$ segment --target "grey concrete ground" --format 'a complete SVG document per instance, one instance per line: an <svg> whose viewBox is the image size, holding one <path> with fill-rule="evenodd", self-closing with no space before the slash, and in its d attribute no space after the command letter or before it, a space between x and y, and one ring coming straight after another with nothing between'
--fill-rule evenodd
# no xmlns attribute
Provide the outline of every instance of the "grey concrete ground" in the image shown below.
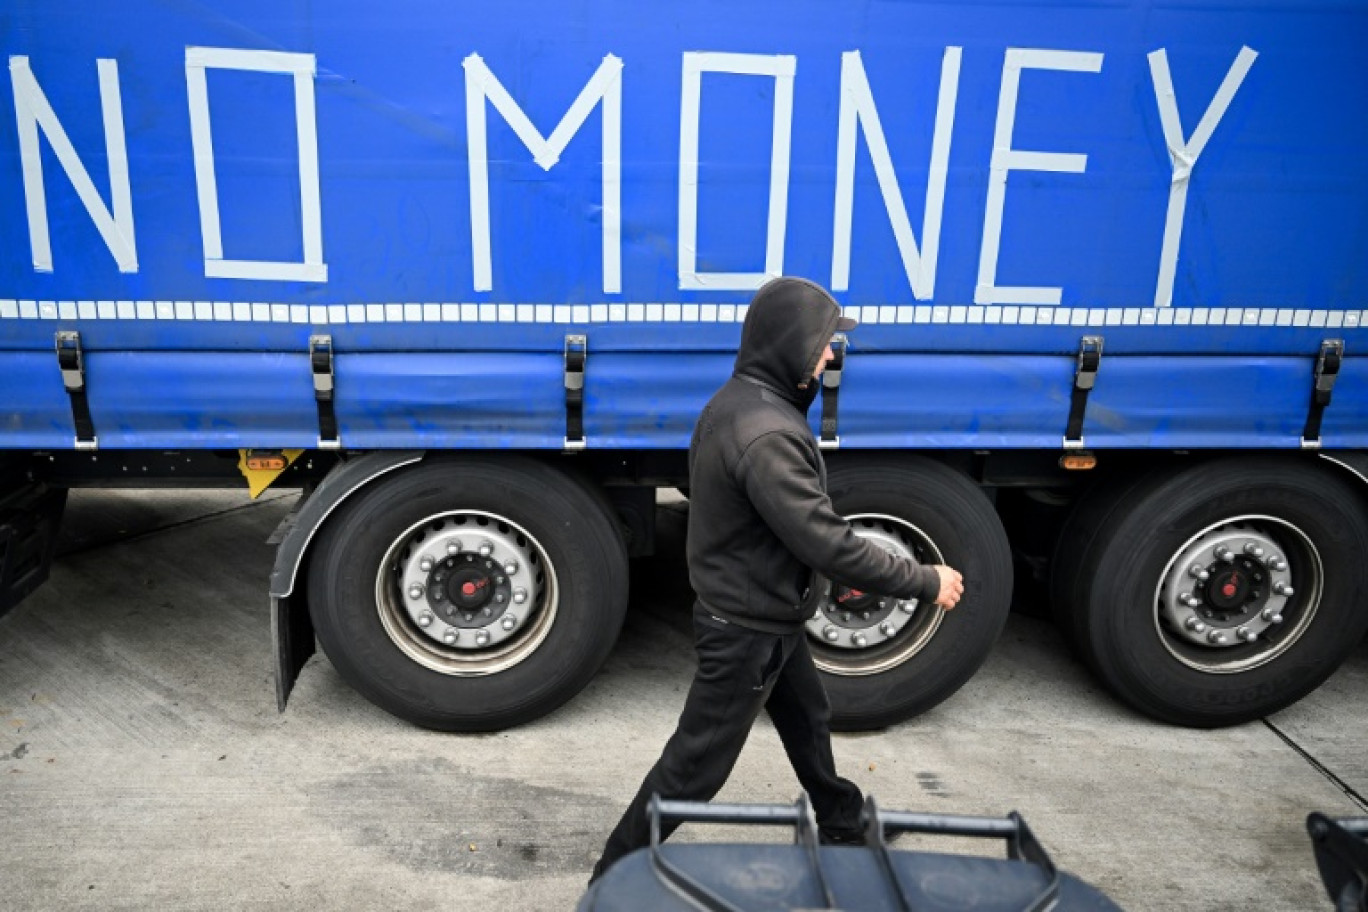
<svg viewBox="0 0 1368 912"><path fill-rule="evenodd" d="M603 838L671 730L691 669L685 592L677 549L640 566L627 629L602 675L563 710L534 724L496 735L460 736L423 732L381 713L347 688L321 656L308 665L285 715L277 715L271 679L266 584L273 551L263 541L294 500L277 494L250 505L237 493L76 493L69 509L66 549L46 587L0 622L0 907L8 909L571 909ZM1312 808L1340 814L1368 813L1368 644L1319 692L1273 719L1213 733L1174 729L1135 716L1099 689L1042 621L1014 616L989 665L959 694L929 714L888 731L837 738L838 765L889 808L999 815L1020 809L1057 861L1132 909L1327 909L1302 823ZM721 799L788 803L797 791L774 732L762 721ZM719 830L684 830L681 838L717 837Z"/></svg>

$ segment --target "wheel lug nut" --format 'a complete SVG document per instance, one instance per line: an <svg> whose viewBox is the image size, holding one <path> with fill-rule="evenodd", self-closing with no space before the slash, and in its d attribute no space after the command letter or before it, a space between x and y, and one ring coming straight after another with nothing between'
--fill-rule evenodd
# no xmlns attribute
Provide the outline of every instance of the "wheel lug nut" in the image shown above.
<svg viewBox="0 0 1368 912"><path fill-rule="evenodd" d="M517 625L517 619L511 615L505 615L501 622L501 625L505 631L512 631Z"/></svg>
<svg viewBox="0 0 1368 912"><path fill-rule="evenodd" d="M856 646L862 648L867 645L867 639L862 633L857 633L852 636L852 643Z"/></svg>
<svg viewBox="0 0 1368 912"><path fill-rule="evenodd" d="M479 646L483 646L487 645L490 639L489 632L482 630L476 634L476 644Z"/></svg>
<svg viewBox="0 0 1368 912"><path fill-rule="evenodd" d="M1236 632L1237 636L1243 641L1250 642L1256 639L1256 634L1252 632L1247 628L1241 627Z"/></svg>
<svg viewBox="0 0 1368 912"><path fill-rule="evenodd" d="M1284 620L1281 614L1270 608L1266 608L1261 613L1261 618L1266 621L1272 624L1279 624Z"/></svg>
<svg viewBox="0 0 1368 912"><path fill-rule="evenodd" d="M505 601L505 597L503 593L496 593L495 598L496 603L502 603Z"/></svg>
<svg viewBox="0 0 1368 912"><path fill-rule="evenodd" d="M1199 564L1194 564L1188 569L1191 576L1201 581L1209 579L1210 574L1204 567Z"/></svg>
<svg viewBox="0 0 1368 912"><path fill-rule="evenodd" d="M525 602L527 598L527 592L523 589L516 589L513 593L513 601L517 604L521 604Z"/></svg>
<svg viewBox="0 0 1368 912"><path fill-rule="evenodd" d="M1281 581L1276 581L1272 587L1274 593L1284 596L1290 596L1294 594L1294 590L1293 587Z"/></svg>
<svg viewBox="0 0 1368 912"><path fill-rule="evenodd" d="M1194 617L1189 617L1185 623L1186 628L1196 633L1200 634L1205 632L1207 628L1205 623Z"/></svg>
<svg viewBox="0 0 1368 912"><path fill-rule="evenodd" d="M1265 552L1263 548L1254 542L1248 542L1243 546L1244 553L1256 558L1260 558L1264 556Z"/></svg>
<svg viewBox="0 0 1368 912"><path fill-rule="evenodd" d="M451 540L446 546L446 551L448 555L456 555L460 553L462 549L460 540Z"/></svg>
<svg viewBox="0 0 1368 912"><path fill-rule="evenodd" d="M419 625L425 628L429 626L433 623L433 617L429 614L424 613L418 619Z"/></svg>
<svg viewBox="0 0 1368 912"><path fill-rule="evenodd" d="M1287 566L1286 562L1279 555L1270 555L1267 561L1268 566L1275 570L1280 571L1286 570Z"/></svg>
<svg viewBox="0 0 1368 912"><path fill-rule="evenodd" d="M839 631L833 626L826 626L823 630L823 635L826 640L833 642L839 638Z"/></svg>
<svg viewBox="0 0 1368 912"><path fill-rule="evenodd" d="M424 572L430 572L434 565L433 560L429 557L424 557L420 562L420 569Z"/></svg>
<svg viewBox="0 0 1368 912"><path fill-rule="evenodd" d="M1208 641L1217 645L1223 645L1227 642L1227 638L1225 634L1221 632L1212 630L1208 635Z"/></svg>
<svg viewBox="0 0 1368 912"><path fill-rule="evenodd" d="M899 606L904 613L912 614L916 610L917 602L913 600L902 601Z"/></svg>
<svg viewBox="0 0 1368 912"><path fill-rule="evenodd" d="M1214 556L1219 560L1223 562L1228 562L1232 561L1234 556L1230 549L1224 546L1220 546L1215 549Z"/></svg>
<svg viewBox="0 0 1368 912"><path fill-rule="evenodd" d="M885 622L880 625L880 630L884 635L886 637L891 637L895 635L898 629L890 622Z"/></svg>
<svg viewBox="0 0 1368 912"><path fill-rule="evenodd" d="M493 543L486 541L481 543L478 549L478 553L483 557L488 557L492 555L494 548Z"/></svg>
<svg viewBox="0 0 1368 912"><path fill-rule="evenodd" d="M416 584L410 587L409 592L410 597L415 600L422 598L425 592L425 590L423 586Z"/></svg>
<svg viewBox="0 0 1368 912"><path fill-rule="evenodd" d="M504 572L508 575L513 575L517 573L519 568L519 565L516 560L511 560L504 564Z"/></svg>
<svg viewBox="0 0 1368 912"><path fill-rule="evenodd" d="M443 635L443 641L449 645L455 644L459 640L459 635L458 631L448 629Z"/></svg>
<svg viewBox="0 0 1368 912"><path fill-rule="evenodd" d="M1179 601L1184 605L1190 607L1195 607L1202 604L1201 600L1192 594L1187 592L1184 592L1179 595Z"/></svg>
<svg viewBox="0 0 1368 912"><path fill-rule="evenodd" d="M861 611L860 616L862 620L868 620L870 616L869 611Z"/></svg>

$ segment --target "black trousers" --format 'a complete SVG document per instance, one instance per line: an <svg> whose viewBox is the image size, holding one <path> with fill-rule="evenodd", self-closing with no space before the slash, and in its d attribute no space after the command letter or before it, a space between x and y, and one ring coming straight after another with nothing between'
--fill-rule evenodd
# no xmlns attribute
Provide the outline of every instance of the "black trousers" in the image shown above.
<svg viewBox="0 0 1368 912"><path fill-rule="evenodd" d="M829 729L830 706L802 630L788 635L770 634L719 621L697 604L693 612L698 667L676 729L609 838L592 877L597 878L619 858L649 844L648 801L656 792L666 799L710 801L725 783L762 708L769 713L799 782L810 798L822 831L846 837L858 831L863 796L857 786L836 774ZM677 827L662 824L662 839Z"/></svg>

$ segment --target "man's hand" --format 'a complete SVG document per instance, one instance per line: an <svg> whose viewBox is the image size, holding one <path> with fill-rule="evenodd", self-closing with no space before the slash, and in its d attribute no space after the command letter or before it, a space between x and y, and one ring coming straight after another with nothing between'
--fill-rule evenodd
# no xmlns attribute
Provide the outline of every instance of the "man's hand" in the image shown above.
<svg viewBox="0 0 1368 912"><path fill-rule="evenodd" d="M936 564L934 568L940 579L940 588L939 593L934 603L948 610L954 608L964 593L963 578L959 572L950 567Z"/></svg>

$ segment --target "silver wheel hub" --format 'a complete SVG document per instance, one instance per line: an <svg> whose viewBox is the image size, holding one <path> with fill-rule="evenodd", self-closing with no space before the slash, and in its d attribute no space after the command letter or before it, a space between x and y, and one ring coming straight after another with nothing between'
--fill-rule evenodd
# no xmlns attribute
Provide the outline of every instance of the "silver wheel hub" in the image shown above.
<svg viewBox="0 0 1368 912"><path fill-rule="evenodd" d="M863 649L896 637L908 624L918 609L917 600L902 600L833 584L818 610L806 624L809 634L836 648L847 649ZM859 530L862 537L881 545L886 551L902 557L916 559L910 544L888 527L878 526Z"/></svg>
<svg viewBox="0 0 1368 912"><path fill-rule="evenodd" d="M512 534L493 528L452 527L426 536L401 562L400 583L406 614L428 638L456 649L470 650L495 646L510 638L525 625L536 601L528 594L536 589L528 568L534 564L527 548Z"/></svg>
<svg viewBox="0 0 1368 912"><path fill-rule="evenodd" d="M380 618L389 638L413 660L433 670L452 675L486 675L503 671L525 660L543 643L558 613L558 589L554 570L542 547L529 533L502 516L474 511L437 514L414 525L396 539L382 561L376 580L376 600Z"/></svg>
<svg viewBox="0 0 1368 912"><path fill-rule="evenodd" d="M823 597L815 613L806 623L815 663L820 670L834 675L855 676L878 674L901 665L925 647L939 628L945 611L933 604L864 592L834 583ZM925 564L939 564L945 561L936 544L917 527L897 517L880 514L856 514L847 517L858 534L894 554Z"/></svg>
<svg viewBox="0 0 1368 912"><path fill-rule="evenodd" d="M1280 655L1296 641L1309 625L1319 603L1322 574L1319 556L1308 537L1288 522L1269 516L1239 516L1207 527L1185 543L1168 561L1158 587L1156 620L1162 643L1173 656L1194 669L1214 673L1233 673L1256 667Z"/></svg>

